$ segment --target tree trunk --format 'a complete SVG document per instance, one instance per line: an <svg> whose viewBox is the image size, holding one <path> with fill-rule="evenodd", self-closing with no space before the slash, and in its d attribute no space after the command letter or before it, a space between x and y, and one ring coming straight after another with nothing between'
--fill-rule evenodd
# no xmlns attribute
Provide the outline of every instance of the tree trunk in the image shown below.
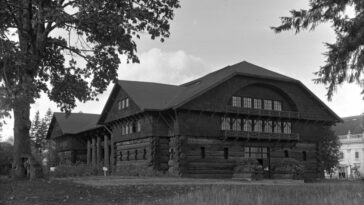
<svg viewBox="0 0 364 205"><path fill-rule="evenodd" d="M16 178L22 178L26 177L27 171L24 164L26 160L30 160L31 157L30 140L29 132L31 124L30 119L30 103L27 98L25 92L16 97L13 110L14 116L14 137L13 170L13 176Z"/></svg>

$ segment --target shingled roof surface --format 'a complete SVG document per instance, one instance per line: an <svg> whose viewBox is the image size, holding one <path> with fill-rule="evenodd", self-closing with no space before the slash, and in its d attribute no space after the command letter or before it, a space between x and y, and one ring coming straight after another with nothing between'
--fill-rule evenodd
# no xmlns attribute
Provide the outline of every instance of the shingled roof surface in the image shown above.
<svg viewBox="0 0 364 205"><path fill-rule="evenodd" d="M62 130L63 134L75 134L92 129L100 127L100 125L97 125L98 120L100 116L99 114L79 113L71 113L66 119L66 114L64 113L54 112L54 116L59 125Z"/></svg>
<svg viewBox="0 0 364 205"><path fill-rule="evenodd" d="M236 75L239 75L280 80L294 82L300 82L294 79L269 70L263 68L244 61L231 66L228 66L224 68L206 75L200 78L178 86L176 85L171 85L155 83L119 80L119 84L128 94L141 109L148 110L163 110L179 106L197 95L202 93L214 86Z"/></svg>
<svg viewBox="0 0 364 205"><path fill-rule="evenodd" d="M363 114L361 115L348 117L342 118L344 122L338 124L332 128L337 135L347 135L350 129L351 134L359 134L364 132L364 116Z"/></svg>

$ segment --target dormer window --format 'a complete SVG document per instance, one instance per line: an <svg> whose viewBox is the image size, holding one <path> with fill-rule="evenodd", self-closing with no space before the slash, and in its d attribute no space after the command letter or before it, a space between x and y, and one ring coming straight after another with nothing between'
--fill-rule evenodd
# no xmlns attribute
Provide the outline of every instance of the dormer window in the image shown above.
<svg viewBox="0 0 364 205"><path fill-rule="evenodd" d="M272 100L264 100L264 109L267 110L272 110Z"/></svg>
<svg viewBox="0 0 364 205"><path fill-rule="evenodd" d="M260 99L254 99L254 109L262 109L262 100Z"/></svg>
<svg viewBox="0 0 364 205"><path fill-rule="evenodd" d="M274 101L274 110L278 111L282 111L282 102L280 101Z"/></svg>
<svg viewBox="0 0 364 205"><path fill-rule="evenodd" d="M232 106L235 107L241 107L241 97L235 96L233 96L232 99Z"/></svg>
<svg viewBox="0 0 364 205"><path fill-rule="evenodd" d="M129 102L129 98L124 98L126 99L123 99L119 101L118 102L118 110L124 109L128 107L129 107L130 103Z"/></svg>
<svg viewBox="0 0 364 205"><path fill-rule="evenodd" d="M248 97L244 97L243 100L243 107L246 108L252 108L252 99Z"/></svg>

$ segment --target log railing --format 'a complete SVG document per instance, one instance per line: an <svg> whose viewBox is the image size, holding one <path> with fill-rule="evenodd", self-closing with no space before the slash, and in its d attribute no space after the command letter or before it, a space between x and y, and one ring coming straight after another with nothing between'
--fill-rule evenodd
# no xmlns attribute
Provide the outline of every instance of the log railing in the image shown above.
<svg viewBox="0 0 364 205"><path fill-rule="evenodd" d="M260 140L279 141L298 141L299 139L299 134L297 133L274 133L254 132L242 131L228 130L224 130L222 135L226 138L232 137L234 138L249 139Z"/></svg>

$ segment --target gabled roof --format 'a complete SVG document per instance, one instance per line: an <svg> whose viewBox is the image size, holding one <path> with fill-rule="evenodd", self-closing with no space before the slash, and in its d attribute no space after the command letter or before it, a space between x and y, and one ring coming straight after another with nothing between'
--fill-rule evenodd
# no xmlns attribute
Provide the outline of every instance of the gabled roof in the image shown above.
<svg viewBox="0 0 364 205"><path fill-rule="evenodd" d="M364 114L360 115L347 117L341 118L343 119L343 123L340 123L333 127L332 128L337 135L347 135L350 130L351 134L359 134L364 132Z"/></svg>
<svg viewBox="0 0 364 205"><path fill-rule="evenodd" d="M297 80L255 65L245 61L229 66L208 74L200 78L178 86L176 85L170 85L157 83L119 80L117 85L113 88L113 92L117 90L116 86L120 86L125 91L141 110L159 110L174 109L179 107L216 86L237 75L259 78L290 82L295 83L302 87L320 103L324 107L328 110L337 121L341 121L341 119L306 87L301 82ZM106 113L104 113L111 104L110 97L104 109L100 119L100 123L103 123Z"/></svg>
<svg viewBox="0 0 364 205"><path fill-rule="evenodd" d="M55 112L53 115L52 121L47 134L47 138L49 138L52 132L53 127L55 122L57 122L60 127L63 134L77 134L82 132L100 127L102 126L97 124L97 123L100 116L99 114L79 113L72 113L67 117L65 113Z"/></svg>

